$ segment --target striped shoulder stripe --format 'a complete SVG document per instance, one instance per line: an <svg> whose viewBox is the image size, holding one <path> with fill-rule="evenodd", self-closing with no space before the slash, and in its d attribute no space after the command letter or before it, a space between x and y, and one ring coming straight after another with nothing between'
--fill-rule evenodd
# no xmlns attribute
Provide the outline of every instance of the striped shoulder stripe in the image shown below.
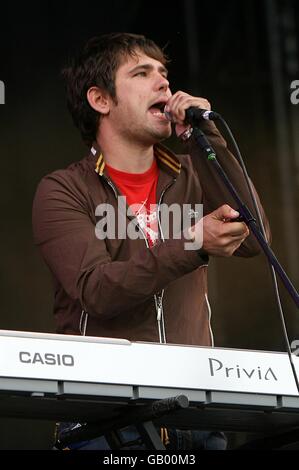
<svg viewBox="0 0 299 470"><path fill-rule="evenodd" d="M104 158L103 159L103 154L101 153L96 163L95 172L102 176L105 165Z"/></svg>
<svg viewBox="0 0 299 470"><path fill-rule="evenodd" d="M180 173L181 167L181 163L180 163L163 150L159 148L157 148L156 151L156 155L162 162L168 166L173 170L178 173Z"/></svg>
<svg viewBox="0 0 299 470"><path fill-rule="evenodd" d="M181 168L181 163L176 159L171 156L171 154L167 153L167 152L160 148L157 148L158 156L161 156L167 159L168 161L179 169Z"/></svg>

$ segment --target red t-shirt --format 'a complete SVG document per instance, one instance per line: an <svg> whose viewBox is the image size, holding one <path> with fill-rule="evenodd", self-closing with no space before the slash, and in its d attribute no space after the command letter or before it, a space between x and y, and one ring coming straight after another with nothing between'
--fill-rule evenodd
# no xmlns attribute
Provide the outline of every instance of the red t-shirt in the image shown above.
<svg viewBox="0 0 299 470"><path fill-rule="evenodd" d="M118 188L121 194L126 197L126 203L137 217L139 225L145 234L151 246L153 246L158 238L157 208L156 199L156 192L159 172L156 160L155 158L151 167L145 172L140 174L123 172L116 169L106 164L106 167L111 178Z"/></svg>

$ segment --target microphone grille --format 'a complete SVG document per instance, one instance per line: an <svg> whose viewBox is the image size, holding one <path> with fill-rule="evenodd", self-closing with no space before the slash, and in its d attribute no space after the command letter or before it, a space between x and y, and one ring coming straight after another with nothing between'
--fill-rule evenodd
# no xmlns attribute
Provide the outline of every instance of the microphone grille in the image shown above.
<svg viewBox="0 0 299 470"><path fill-rule="evenodd" d="M173 122L172 116L170 112L166 111L164 107L164 112L165 116L168 121Z"/></svg>

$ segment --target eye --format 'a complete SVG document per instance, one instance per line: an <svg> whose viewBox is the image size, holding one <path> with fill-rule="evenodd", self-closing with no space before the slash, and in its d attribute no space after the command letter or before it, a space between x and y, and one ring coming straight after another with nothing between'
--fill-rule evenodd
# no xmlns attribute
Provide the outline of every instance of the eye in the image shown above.
<svg viewBox="0 0 299 470"><path fill-rule="evenodd" d="M133 75L136 76L146 76L146 72L144 71L140 71L135 74Z"/></svg>

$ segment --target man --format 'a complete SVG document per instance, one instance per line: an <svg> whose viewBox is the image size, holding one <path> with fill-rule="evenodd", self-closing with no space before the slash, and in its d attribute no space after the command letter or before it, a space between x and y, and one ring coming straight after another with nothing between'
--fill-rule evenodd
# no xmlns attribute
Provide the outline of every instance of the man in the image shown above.
<svg viewBox="0 0 299 470"><path fill-rule="evenodd" d="M162 51L154 42L138 35L117 33L94 38L89 41L79 56L64 72L67 87L68 105L74 120L91 151L87 157L64 170L57 171L44 178L38 187L33 206L33 225L35 241L53 275L55 286L55 301L54 310L58 333L125 338L132 340L209 346L213 343L210 323L210 310L207 294L207 270L208 256L252 256L258 253L259 247L245 224L235 220L239 215L229 194L193 142L192 131L185 123L185 110L191 106L210 109L208 100L179 91L172 95L167 76L166 59ZM218 158L248 206L252 206L241 169L212 122L203 124L202 128L216 150ZM195 219L188 227L179 221L165 236L161 219L161 205L170 206L175 203L180 208L189 206L189 218L195 214ZM171 114L177 136L186 140L188 155L176 156L159 143L171 135L171 123L165 117L164 110ZM125 215L125 226L117 236L111 228L121 224L118 219L112 223L113 211L105 219L103 207ZM193 206L203 203L203 218L196 216ZM205 433L205 446L216 437L213 433ZM119 205L120 196L126 197L126 204Z"/></svg>

